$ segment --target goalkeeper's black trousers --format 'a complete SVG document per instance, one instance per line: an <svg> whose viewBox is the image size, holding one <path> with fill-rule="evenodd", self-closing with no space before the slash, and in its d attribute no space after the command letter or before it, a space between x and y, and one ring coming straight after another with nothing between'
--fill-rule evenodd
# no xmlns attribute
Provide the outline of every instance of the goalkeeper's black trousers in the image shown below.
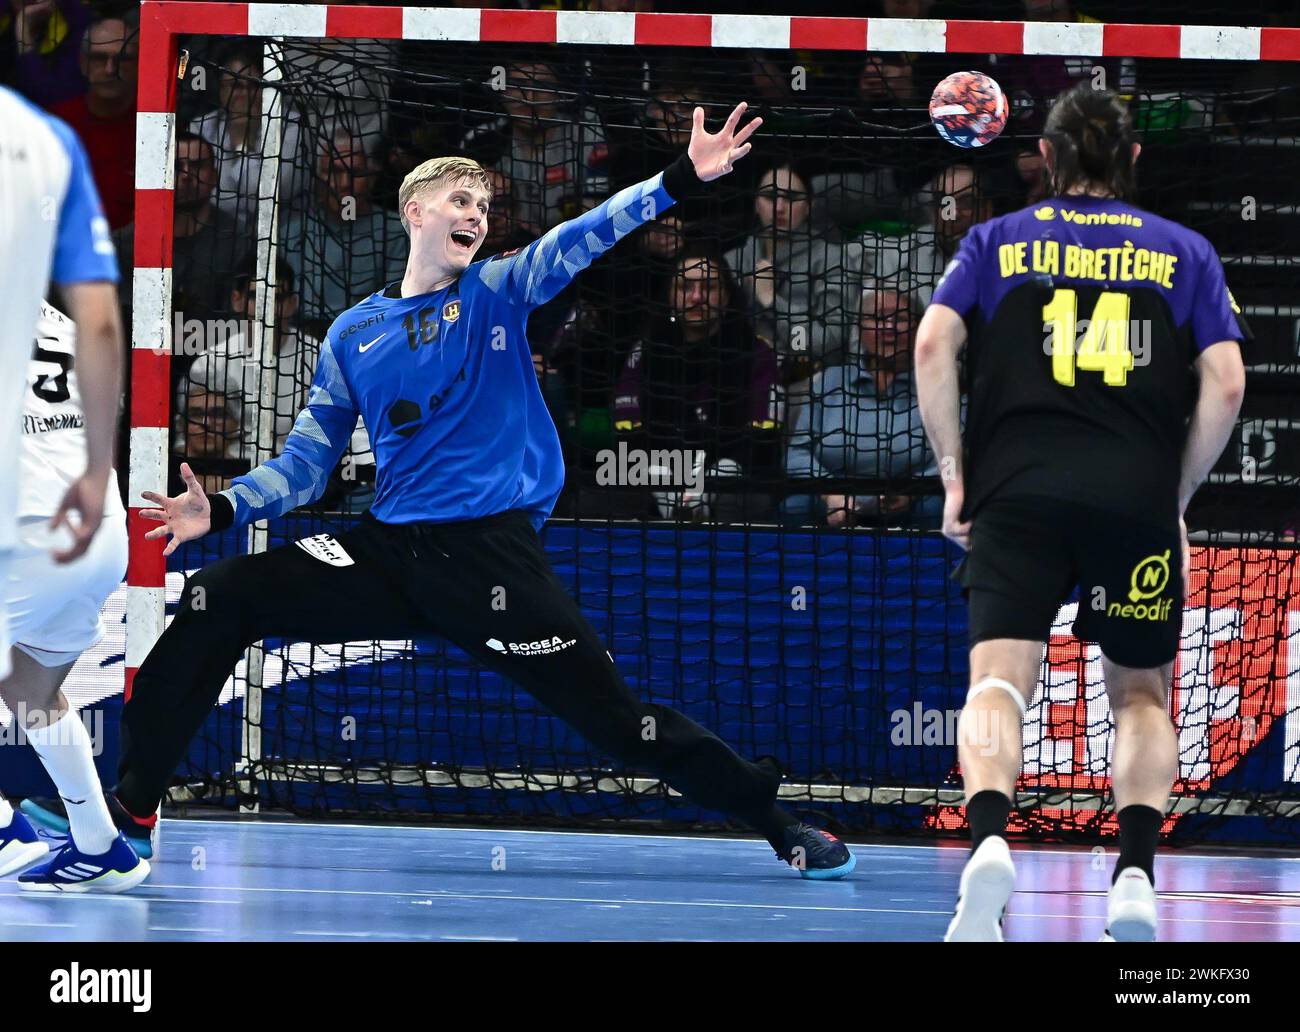
<svg viewBox="0 0 1300 1032"><path fill-rule="evenodd" d="M538 536L523 512L509 512L459 523L384 524L367 515L351 530L336 537L322 535L259 554L229 558L209 565L190 578L175 616L138 670L123 715L123 746L117 793L126 810L140 816L151 814L240 657L251 644L269 637L323 644L362 640L443 637L527 691L607 755L632 768L653 773L696 804L744 821L778 845L781 828L795 822L774 803L780 776L773 766L745 761L709 731L674 710L635 698L592 627L551 569Z"/></svg>

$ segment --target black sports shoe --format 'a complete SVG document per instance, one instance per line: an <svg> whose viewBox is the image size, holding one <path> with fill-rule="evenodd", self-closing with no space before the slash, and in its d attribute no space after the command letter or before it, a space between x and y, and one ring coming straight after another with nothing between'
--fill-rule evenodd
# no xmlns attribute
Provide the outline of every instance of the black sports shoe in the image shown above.
<svg viewBox="0 0 1300 1032"><path fill-rule="evenodd" d="M838 838L828 832L805 823L800 823L784 828L782 834L782 848L777 851L777 856L799 871L802 878L826 880L844 878L856 868L856 858Z"/></svg>
<svg viewBox="0 0 1300 1032"><path fill-rule="evenodd" d="M105 791L104 798L115 825L141 859L154 859L157 846L156 837L160 817L157 813L145 823L128 813L113 793ZM58 795L54 797L29 797L21 802L19 809L37 825L55 834L67 836L70 832L65 802Z"/></svg>

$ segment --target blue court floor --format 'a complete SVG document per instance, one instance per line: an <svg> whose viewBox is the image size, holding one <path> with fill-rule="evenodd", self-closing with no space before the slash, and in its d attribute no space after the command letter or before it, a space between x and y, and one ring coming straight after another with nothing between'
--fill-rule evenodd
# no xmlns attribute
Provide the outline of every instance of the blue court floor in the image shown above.
<svg viewBox="0 0 1300 1032"><path fill-rule="evenodd" d="M373 940L938 940L946 927L966 849L962 844L856 846L858 870L843 882L805 882L774 858L767 844L756 840L220 820L168 820L163 824L160 857L149 880L129 896L37 896L19 891L12 876L0 880L0 940ZM1162 940L1300 941L1300 857L1196 855L1164 851L1158 862ZM1014 851L1020 879L1005 922L1008 940L1092 940L1101 934L1113 852L1105 858L1084 849L1025 848Z"/></svg>

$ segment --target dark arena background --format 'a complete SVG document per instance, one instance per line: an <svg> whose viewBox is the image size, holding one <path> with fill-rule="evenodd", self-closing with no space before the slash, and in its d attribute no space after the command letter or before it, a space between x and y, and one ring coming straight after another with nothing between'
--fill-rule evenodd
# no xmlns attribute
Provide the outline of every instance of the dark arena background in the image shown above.
<svg viewBox="0 0 1300 1032"><path fill-rule="evenodd" d="M181 460L214 492L277 450L306 394L319 341L336 313L402 275L408 243L396 213L401 178L429 156L466 154L490 169L495 193L483 256L513 248L668 164L684 149L697 104L713 127L742 99L766 120L751 154L706 202L682 205L624 240L530 318L535 367L567 456L567 484L543 537L550 556L636 693L685 711L748 756L771 756L785 772L784 801L807 819L846 836L958 837L964 832L954 724L967 690L965 605L951 575L960 553L938 533L942 491L911 386L910 348L921 313L962 235L974 224L1045 197L1037 140L1050 99L1081 78L1126 96L1142 142L1138 204L1203 232L1222 256L1231 290L1252 328L1245 407L1229 447L1188 513L1193 563L1171 703L1180 741L1180 773L1164 831L1170 844L1294 844L1300 834L1300 225L1300 20L1286 3L885 2L852 10L813 4L798 13L719 3L687 18L670 5L616 5L621 11L416 9L147 2L142 8L134 192L116 229L133 363L120 466L138 546L140 490L179 492ZM247 652L172 786L174 812L651 831L722 830L721 818L676 801L646 772L617 768L512 686L437 639L318 647L267 640ZM216 559L350 526L373 496L374 460L362 427L323 499L281 520L187 544L167 560L137 546L127 582L107 603L108 637L79 662L68 691L102 730L101 769L111 784L123 691L175 606L187 576ZM1115 833L1107 773L1111 730L1098 650L1069 633L1077 599L1061 610L1024 728L1025 764L1013 829L1029 839L1106 844ZM989 147L961 151L938 138L926 110L935 83L963 68L993 75L1011 103L1008 127ZM0 783L14 797L50 790L30 749L0 749Z"/></svg>

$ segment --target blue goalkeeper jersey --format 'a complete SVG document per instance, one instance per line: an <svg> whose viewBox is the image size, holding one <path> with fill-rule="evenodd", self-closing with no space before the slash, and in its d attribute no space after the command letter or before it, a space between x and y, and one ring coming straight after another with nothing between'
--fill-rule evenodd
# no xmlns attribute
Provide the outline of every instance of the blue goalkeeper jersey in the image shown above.
<svg viewBox="0 0 1300 1032"><path fill-rule="evenodd" d="M537 529L547 520L565 481L560 441L537 381L525 327L531 311L554 297L599 255L674 204L660 175L618 192L596 208L557 226L526 247L472 263L452 285L433 293L401 298L375 293L336 318L324 340L307 401L279 455L234 481L224 495L232 506L235 526L278 515L318 499L349 441L359 415L365 420L376 461L376 494L370 512L387 523L442 522L475 519L515 509L527 511Z"/></svg>

